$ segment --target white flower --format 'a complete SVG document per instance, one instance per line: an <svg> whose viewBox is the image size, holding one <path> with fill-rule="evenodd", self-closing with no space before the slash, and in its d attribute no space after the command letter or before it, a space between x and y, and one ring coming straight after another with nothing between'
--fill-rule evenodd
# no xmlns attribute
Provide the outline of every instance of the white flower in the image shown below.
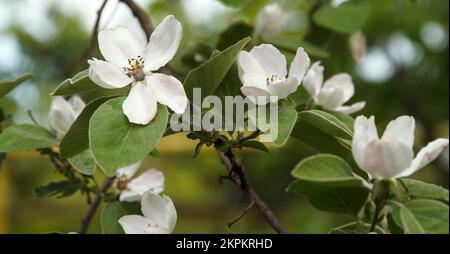
<svg viewBox="0 0 450 254"><path fill-rule="evenodd" d="M306 71L310 65L310 60L303 48L298 48L296 55L290 67L289 74L287 77L287 66L285 56L280 53L280 51L270 44L262 44L255 47L249 52L241 51L238 57L238 67L240 80L244 84L241 88L242 93L247 96L254 102L258 104L266 104L271 96L277 97L270 100L275 103L278 99L284 99L290 94L296 91L302 81Z"/></svg>
<svg viewBox="0 0 450 254"><path fill-rule="evenodd" d="M181 41L182 31L181 25L175 17L170 14L159 24L151 35L147 46L141 44L137 38L128 29L121 27L101 31L98 36L100 50L106 61L95 59L89 60L89 76L93 82L102 87L110 89L121 88L131 84L132 88L128 96L122 105L123 111L131 123L147 125L155 116L157 111L157 102L166 105L178 114L184 113L187 103L187 98L182 83L172 76L154 72L167 64L174 56Z"/></svg>
<svg viewBox="0 0 450 254"><path fill-rule="evenodd" d="M70 128L72 124L85 107L85 104L80 97L74 96L69 102L62 97L56 97L52 100L48 117L49 121L49 127L55 132L58 137L62 137Z"/></svg>
<svg viewBox="0 0 450 254"><path fill-rule="evenodd" d="M362 59L366 52L366 46L367 48L366 42L366 38L362 31L358 31L351 35L349 39L349 46L352 53L353 59L358 62Z"/></svg>
<svg viewBox="0 0 450 254"><path fill-rule="evenodd" d="M369 118L362 116L358 116L355 121L354 126L354 135L352 145L353 156L359 167L367 172L374 178L390 179L410 176L425 166L438 157L438 156L448 144L448 140L440 138L431 142L421 149L415 158L413 150L415 122L414 118L409 116L401 116L389 123L381 139L379 139L373 116Z"/></svg>
<svg viewBox="0 0 450 254"><path fill-rule="evenodd" d="M273 38L280 34L282 30L284 24L285 16L283 11L278 4L272 4L266 6L259 12L256 20L255 29L255 36L260 36L264 39L268 40Z"/></svg>
<svg viewBox="0 0 450 254"><path fill-rule="evenodd" d="M161 196L147 191L143 196L141 202L141 211L144 216L138 215L128 215L121 217L118 221L126 234L167 234L172 232L175 227L177 219L177 215L175 207L171 199L167 196Z"/></svg>
<svg viewBox="0 0 450 254"><path fill-rule="evenodd" d="M323 82L324 77L323 73L324 69L320 62L315 62L308 71L304 79L303 83L307 91L313 99L315 103L330 111L340 112L346 114L351 114L360 110L365 107L365 102L358 102L349 106L342 105L349 100L354 94L354 85L351 77L349 74L345 73L336 74L329 79Z"/></svg>
<svg viewBox="0 0 450 254"><path fill-rule="evenodd" d="M157 194L161 193L164 189L164 177L163 173L155 169L149 169L137 177L132 179L133 176L139 168L141 164L141 161L130 166L118 169L116 173L117 180L116 185L117 188L120 192L120 201L128 201L126 202L140 201L143 194L148 191Z"/></svg>

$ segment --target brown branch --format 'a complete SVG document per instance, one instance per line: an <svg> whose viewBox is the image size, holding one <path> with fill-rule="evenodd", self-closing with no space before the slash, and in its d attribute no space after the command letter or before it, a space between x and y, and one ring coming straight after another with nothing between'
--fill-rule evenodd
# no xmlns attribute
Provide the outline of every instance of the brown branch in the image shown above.
<svg viewBox="0 0 450 254"><path fill-rule="evenodd" d="M79 232L79 234L85 234L87 231L89 227L90 223L98 208L100 204L107 192L114 182L115 178L113 177L108 177L103 183L99 191L99 192L94 200L91 204L88 210L81 223L81 228Z"/></svg>
<svg viewBox="0 0 450 254"><path fill-rule="evenodd" d="M261 198L250 184L246 176L245 171L242 165L238 162L237 162L231 149L226 152L219 152L220 157L222 162L226 167L229 171L229 176L225 177L232 182L239 187L240 191L247 195L254 204L259 211L276 232L281 233L287 233L287 232L276 216L274 214L270 208Z"/></svg>
<svg viewBox="0 0 450 254"><path fill-rule="evenodd" d="M87 59L91 56L92 52L95 48L97 45L97 35L99 31L99 27L102 14L105 7L108 1L109 0L104 0L97 12L97 17L91 34L90 41L88 46L83 52L79 59L79 61L80 65L84 67L87 63Z"/></svg>
<svg viewBox="0 0 450 254"><path fill-rule="evenodd" d="M146 35L147 39L149 39L153 29L151 22L148 16L145 11L141 8L132 0L118 0L121 2L127 5L132 12L132 13L137 19L140 24Z"/></svg>

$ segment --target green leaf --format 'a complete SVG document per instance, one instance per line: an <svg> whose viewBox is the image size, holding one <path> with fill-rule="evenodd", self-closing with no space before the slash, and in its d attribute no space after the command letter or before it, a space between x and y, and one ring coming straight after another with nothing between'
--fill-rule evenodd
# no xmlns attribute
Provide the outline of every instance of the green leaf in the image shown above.
<svg viewBox="0 0 450 254"><path fill-rule="evenodd" d="M341 187L346 186L346 187L355 186L362 186L362 179L356 176L346 161L341 158L334 155L326 154L321 154L306 158L296 165L291 174L296 178L301 180L329 186Z"/></svg>
<svg viewBox="0 0 450 254"><path fill-rule="evenodd" d="M409 179L401 179L401 180L405 186L399 183L398 182L395 186L399 195L401 199L408 199L412 198L425 199L432 199L444 202L449 204L449 192L448 190L436 185L422 182L417 180Z"/></svg>
<svg viewBox="0 0 450 254"><path fill-rule="evenodd" d="M168 110L162 105L158 104L157 113L155 117L149 124L144 126L129 123L127 117L123 114L122 105L126 97L120 97L111 99L99 107L91 117L89 129L89 136L90 148L97 163L103 170L107 176L113 176L119 168L127 166L141 160L153 150L155 145L163 135L166 129L168 118Z"/></svg>
<svg viewBox="0 0 450 254"><path fill-rule="evenodd" d="M287 101L289 100L283 100L278 102L278 122L273 121L269 121L269 127L266 129L261 127L257 125L259 123L254 119L249 119L255 123L256 121L256 126L273 140L273 144L280 146L284 145L288 140L295 125L297 120L298 114L295 108L296 107ZM269 114L271 110L267 109L267 114ZM271 130L276 130L275 132L271 132ZM269 115L268 116L268 120L270 120Z"/></svg>
<svg viewBox="0 0 450 254"><path fill-rule="evenodd" d="M161 154L158 149L155 148L148 154L151 155L152 157L159 158L161 157Z"/></svg>
<svg viewBox="0 0 450 254"><path fill-rule="evenodd" d="M68 159L68 160L72 167L80 173L86 175L92 175L96 167L96 163L92 155L91 151L88 149L84 151Z"/></svg>
<svg viewBox="0 0 450 254"><path fill-rule="evenodd" d="M308 123L314 126L320 130L332 136L340 138L347 139L351 140L353 135L352 131L342 122L339 119L332 115L323 111L317 110L311 110L307 111L299 112L299 118Z"/></svg>
<svg viewBox="0 0 450 254"><path fill-rule="evenodd" d="M0 135L0 152L7 152L22 151L38 149L51 147L57 145L57 142L54 137L52 133L45 129L35 125L24 124L12 126L4 130Z"/></svg>
<svg viewBox="0 0 450 254"><path fill-rule="evenodd" d="M217 50L222 51L233 45L237 43L241 40L252 35L253 33L253 27L244 22L237 22L228 27L219 37L216 47Z"/></svg>
<svg viewBox="0 0 450 254"><path fill-rule="evenodd" d="M392 216L395 223L404 230L405 233L414 234L421 234L425 233L434 234L449 234L449 210L448 206L439 201L424 199L417 199L415 200L411 200L404 203L400 206L393 209Z"/></svg>
<svg viewBox="0 0 450 254"><path fill-rule="evenodd" d="M100 220L102 231L105 234L123 234L124 232L118 221L123 216L132 214L139 215L141 214L140 210L140 206L139 202L121 202L116 201L110 202L105 203L102 210Z"/></svg>
<svg viewBox="0 0 450 254"><path fill-rule="evenodd" d="M209 60L190 72L188 74L184 82L184 86L188 97L192 102L193 96L193 88L201 88L202 98L206 97L214 92L226 75L233 64L238 54L251 39L249 38L245 38L234 45L228 48L210 59Z"/></svg>
<svg viewBox="0 0 450 254"><path fill-rule="evenodd" d="M108 91L109 89L102 88L91 81L88 74L89 70L87 69L78 73L71 78L65 80L60 84L58 86L50 95L55 96L66 96L88 92L97 91L101 90Z"/></svg>
<svg viewBox="0 0 450 254"><path fill-rule="evenodd" d="M318 10L313 14L313 19L315 23L321 26L332 30L337 32L350 34L355 32L362 28L369 16L370 12L370 5L368 1L351 1L351 2L343 4L337 7L333 7L329 5L324 5Z"/></svg>
<svg viewBox="0 0 450 254"><path fill-rule="evenodd" d="M253 140L248 140L250 141L246 141L240 145L243 147L250 148L258 150L265 152L269 152L269 150L263 143Z"/></svg>
<svg viewBox="0 0 450 254"><path fill-rule="evenodd" d="M336 213L347 214L356 217L366 202L370 191L366 188L353 186L354 187L332 187L314 183L300 180L296 180L288 186L287 191L306 196L311 204L311 205L320 210Z"/></svg>
<svg viewBox="0 0 450 254"><path fill-rule="evenodd" d="M221 2L225 5L236 8L239 8L247 4L249 0L218 0Z"/></svg>
<svg viewBox="0 0 450 254"><path fill-rule="evenodd" d="M81 113L73 123L68 131L63 138L60 143L60 157L64 159L72 157L84 151L89 148L89 123L92 116L97 109L110 98L102 97L91 102L85 107Z"/></svg>
<svg viewBox="0 0 450 254"><path fill-rule="evenodd" d="M0 81L0 97L2 97L6 95L15 88L22 83L27 80L31 79L33 76L33 74L29 73L24 73L15 79L10 81L8 80L4 80Z"/></svg>
<svg viewBox="0 0 450 254"><path fill-rule="evenodd" d="M45 186L41 186L36 188L34 193L37 198L46 198L53 197L62 198L70 196L77 192L80 187L81 187L81 183L68 180L64 181L58 182L53 182Z"/></svg>

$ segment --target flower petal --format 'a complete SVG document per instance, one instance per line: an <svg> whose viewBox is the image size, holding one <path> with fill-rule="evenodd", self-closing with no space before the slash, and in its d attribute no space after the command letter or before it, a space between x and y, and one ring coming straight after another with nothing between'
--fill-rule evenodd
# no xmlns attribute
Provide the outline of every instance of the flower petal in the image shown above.
<svg viewBox="0 0 450 254"><path fill-rule="evenodd" d="M168 229L169 232L172 232L175 226L177 218L177 214L174 206L172 201L169 197L165 196L162 197L156 194L150 192L146 192L143 196L141 202L141 207L143 215L147 218L154 222L159 227L163 228Z"/></svg>
<svg viewBox="0 0 450 254"><path fill-rule="evenodd" d="M244 86L250 86L259 87L263 89L267 86L266 78L267 78L263 68L260 65L254 56L249 53L245 51L240 51L237 61L239 74L240 79Z"/></svg>
<svg viewBox="0 0 450 254"><path fill-rule="evenodd" d="M177 79L172 76L167 75L158 73L155 73L146 77L146 82L151 90L156 96L158 102L167 106L179 115L184 113L188 103L188 99L183 86L181 82Z"/></svg>
<svg viewBox="0 0 450 254"><path fill-rule="evenodd" d="M365 150L363 166L362 169L369 173L373 178L392 179L411 165L413 158L413 151L403 143L395 140L375 140L368 144Z"/></svg>
<svg viewBox="0 0 450 254"><path fill-rule="evenodd" d="M282 82L275 83L268 86L267 88L272 96L276 96L280 99L282 99L286 98L292 93L296 91L299 84L299 83L296 78L292 77L289 77L289 78Z"/></svg>
<svg viewBox="0 0 450 254"><path fill-rule="evenodd" d="M180 43L182 35L182 27L180 23L173 15L169 15L158 25L150 36L149 43L146 48L145 52L144 61L145 59L144 69L146 72L153 71L157 70L168 63L175 55Z"/></svg>
<svg viewBox="0 0 450 254"><path fill-rule="evenodd" d="M56 131L58 135L62 135L66 133L69 129L74 121L76 116L71 104L62 97L57 97L53 99L51 104L50 111L48 116L49 120L49 125L52 130Z"/></svg>
<svg viewBox="0 0 450 254"><path fill-rule="evenodd" d="M315 62L308 71L304 77L303 84L305 88L310 95L311 97L315 98L316 96L319 92L322 86L323 82L323 76L324 68L321 64L320 62Z"/></svg>
<svg viewBox="0 0 450 254"><path fill-rule="evenodd" d="M398 177L407 177L413 174L420 169L424 167L431 162L437 158L448 145L450 140L446 139L440 138L428 143L425 147L421 149L412 163L411 166L398 175Z"/></svg>
<svg viewBox="0 0 450 254"><path fill-rule="evenodd" d="M320 91L316 96L316 103L325 108L329 110L334 110L339 107L344 103L345 98L344 92L342 88L331 87L327 87L320 90Z"/></svg>
<svg viewBox="0 0 450 254"><path fill-rule="evenodd" d="M268 104L271 100L271 95L269 91L265 89L262 89L258 87L250 86L245 86L241 87L241 92L251 100L254 104L263 105Z"/></svg>
<svg viewBox="0 0 450 254"><path fill-rule="evenodd" d="M116 171L116 177L127 177L129 180L135 174L141 165L141 162L143 161L138 161L137 163L121 168Z"/></svg>
<svg viewBox="0 0 450 254"><path fill-rule="evenodd" d="M274 75L276 75L280 78L285 78L287 74L286 60L284 55L282 55L280 51L271 44L262 44L255 47L249 53L254 56L265 73L265 78L270 78Z"/></svg>
<svg viewBox="0 0 450 254"><path fill-rule="evenodd" d="M153 222L149 219L139 215L127 215L122 217L121 217L118 222L122 227L126 235L127 234L168 234L167 230L156 226L154 222Z"/></svg>
<svg viewBox="0 0 450 254"><path fill-rule="evenodd" d="M372 116L368 118L364 116L359 116L355 119L354 126L354 134L352 142L352 150L353 156L356 162L361 169L364 165L364 158L365 152L367 145L373 141L378 139L377 129L375 125L375 118Z"/></svg>
<svg viewBox="0 0 450 254"><path fill-rule="evenodd" d="M141 196L139 193L126 189L120 192L119 200L122 202L134 202L139 201L141 200Z"/></svg>
<svg viewBox="0 0 450 254"><path fill-rule="evenodd" d="M108 62L100 60L94 58L88 61L89 65L90 65L89 70L89 76L92 81L99 86L109 89L121 88L126 86L130 84L133 80L124 73L122 69Z"/></svg>
<svg viewBox="0 0 450 254"><path fill-rule="evenodd" d="M270 39L276 37L282 30L284 23L285 19L283 11L278 4L272 4L264 7L264 8L258 15L256 20L255 29L255 35L261 35L265 40Z"/></svg>
<svg viewBox="0 0 450 254"><path fill-rule="evenodd" d="M342 74L337 74L331 77L330 79L326 80L324 84L323 83L323 88L338 88L342 89L344 96L344 103L348 101L354 94L354 85L352 81L352 79L350 75L346 73L340 73Z"/></svg>
<svg viewBox="0 0 450 254"><path fill-rule="evenodd" d="M353 104L349 106L341 106L334 109L333 110L333 111L338 112L345 114L349 114L348 115L352 114L361 110L365 107L365 101L361 101Z"/></svg>
<svg viewBox="0 0 450 254"><path fill-rule="evenodd" d="M384 140L395 140L399 142L403 142L404 144L412 149L414 144L414 140L415 122L414 118L410 116L400 116L388 124L383 135L381 139Z"/></svg>
<svg viewBox="0 0 450 254"><path fill-rule="evenodd" d="M134 179L128 184L127 188L134 192L138 193L141 197L145 192L149 191L153 193L157 194L161 193L164 189L164 177L163 173L155 169L149 169Z"/></svg>
<svg viewBox="0 0 450 254"><path fill-rule="evenodd" d="M308 55L301 46L300 48L298 48L294 59L292 63L291 64L289 71L289 77L293 77L297 79L299 84L302 82L307 70L310 66L310 60Z"/></svg>
<svg viewBox="0 0 450 254"><path fill-rule="evenodd" d="M145 125L149 123L155 116L157 112L157 102L156 95L152 93L148 86L144 82L139 82L132 87L130 92L128 96L123 103L122 107L124 114L128 117L129 122L137 124Z"/></svg>
<svg viewBox="0 0 450 254"><path fill-rule="evenodd" d="M113 29L107 29L99 32L98 39L100 51L105 59L113 64L117 67L128 67L128 59L137 59L138 57L143 55L143 46L132 32L124 27L120 26Z"/></svg>
<svg viewBox="0 0 450 254"><path fill-rule="evenodd" d="M72 106L75 114L75 118L79 116L79 115L83 110L86 105L82 99L78 96L73 96L71 99Z"/></svg>

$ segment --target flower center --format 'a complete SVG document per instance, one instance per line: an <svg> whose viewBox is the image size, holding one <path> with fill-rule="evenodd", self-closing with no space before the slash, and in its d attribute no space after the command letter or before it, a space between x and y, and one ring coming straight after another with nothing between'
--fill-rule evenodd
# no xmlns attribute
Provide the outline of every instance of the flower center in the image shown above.
<svg viewBox="0 0 450 254"><path fill-rule="evenodd" d="M130 181L130 179L126 176L121 176L117 179L116 186L117 190L122 191L127 189L128 184Z"/></svg>
<svg viewBox="0 0 450 254"><path fill-rule="evenodd" d="M124 72L130 77L133 77L137 83L137 81L142 81L145 79L144 66L144 61L142 56L138 56L137 59L133 58L132 59L128 59L128 67L123 67Z"/></svg>
<svg viewBox="0 0 450 254"><path fill-rule="evenodd" d="M280 81L281 81L281 77L280 79L276 74L272 75L270 77L266 78L266 82L267 86L271 85Z"/></svg>

